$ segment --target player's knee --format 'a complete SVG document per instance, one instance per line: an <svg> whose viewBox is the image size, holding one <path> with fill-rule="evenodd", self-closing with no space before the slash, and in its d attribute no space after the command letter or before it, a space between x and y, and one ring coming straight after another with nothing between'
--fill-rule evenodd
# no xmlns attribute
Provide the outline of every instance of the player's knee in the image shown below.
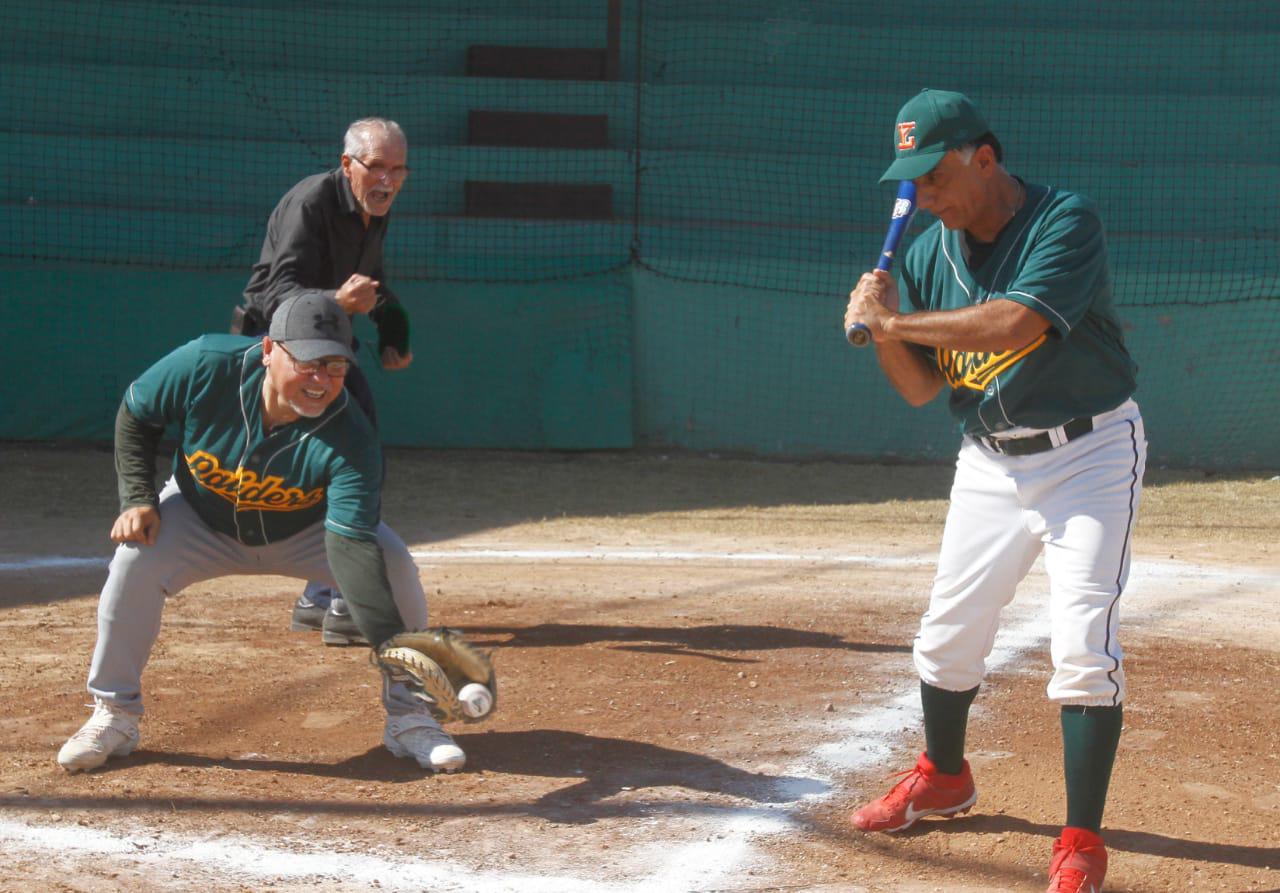
<svg viewBox="0 0 1280 893"><path fill-rule="evenodd" d="M967 691L981 684L984 673L984 662L979 658L978 660L964 659L960 656L929 648L918 639L913 649L913 660L918 673L924 682L935 687L952 691Z"/></svg>
<svg viewBox="0 0 1280 893"><path fill-rule="evenodd" d="M1076 704L1088 706L1113 706L1122 702L1125 695L1125 676L1120 661L1107 660L1086 663L1059 663L1047 687L1047 695L1052 701L1063 704Z"/></svg>
<svg viewBox="0 0 1280 893"><path fill-rule="evenodd" d="M388 573L394 582L396 575L410 575L416 578L417 574L417 567L413 557L404 542L392 531L383 524L378 533L378 541L383 554Z"/></svg>
<svg viewBox="0 0 1280 893"><path fill-rule="evenodd" d="M109 565L108 577L103 591L127 593L156 591L160 598L165 580L171 573L172 564L164 554L153 546L145 546L129 543L118 546Z"/></svg>

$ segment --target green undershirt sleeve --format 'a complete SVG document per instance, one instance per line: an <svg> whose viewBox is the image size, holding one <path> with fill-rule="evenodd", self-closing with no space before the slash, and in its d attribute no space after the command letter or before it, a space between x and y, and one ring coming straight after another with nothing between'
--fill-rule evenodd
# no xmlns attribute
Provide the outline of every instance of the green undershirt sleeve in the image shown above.
<svg viewBox="0 0 1280 893"><path fill-rule="evenodd" d="M396 606L386 571L385 560L380 546L375 542L351 538L326 530L325 543L329 564L343 597L348 604L352 618L360 632L375 649L393 636L406 629Z"/></svg>
<svg viewBox="0 0 1280 893"><path fill-rule="evenodd" d="M122 400L117 414L115 426L114 452L121 512L130 507L143 506L158 506L158 496L155 483L157 454L164 431L160 428L148 425L135 418Z"/></svg>

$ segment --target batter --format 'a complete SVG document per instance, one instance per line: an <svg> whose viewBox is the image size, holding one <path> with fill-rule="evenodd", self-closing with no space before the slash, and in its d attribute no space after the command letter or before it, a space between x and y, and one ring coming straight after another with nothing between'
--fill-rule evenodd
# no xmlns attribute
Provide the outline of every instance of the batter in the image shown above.
<svg viewBox="0 0 1280 893"><path fill-rule="evenodd" d="M893 387L912 405L924 405L946 388L963 433L935 581L913 650L920 679L926 747L915 766L889 793L852 814L852 824L862 831L900 831L926 816L965 813L976 803L976 789L964 751L967 718L994 642L1001 611L1041 552L1050 580L1052 674L1047 695L1061 706L1067 794L1066 822L1051 856L1049 893L1098 893L1108 864L1100 824L1122 722L1125 681L1118 632L1120 598L1126 583L1146 455L1144 425L1133 397L1136 371L1114 311L1105 235L1096 209L1087 198L1053 187L1025 183L1002 167L1002 147L973 101L958 93L926 89L902 107L893 130L897 158L880 180L912 179L919 206L939 218L909 248L897 279L884 272L865 273L851 294L843 325L864 324L872 334L880 367Z"/></svg>

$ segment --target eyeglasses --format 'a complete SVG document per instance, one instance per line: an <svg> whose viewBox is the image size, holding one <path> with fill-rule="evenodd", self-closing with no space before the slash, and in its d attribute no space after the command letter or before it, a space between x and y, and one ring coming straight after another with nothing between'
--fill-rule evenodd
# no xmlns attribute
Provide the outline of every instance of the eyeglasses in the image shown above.
<svg viewBox="0 0 1280 893"><path fill-rule="evenodd" d="M344 358L333 358L310 361L301 361L297 359L279 343L275 345L289 357L296 372L305 375L310 375L322 370L330 377L339 378L346 376L351 365L350 361Z"/></svg>
<svg viewBox="0 0 1280 893"><path fill-rule="evenodd" d="M356 156L348 156L367 170L371 175L380 180L386 179L394 182L403 181L411 171L407 165L400 165L390 168L385 165L378 163L370 165Z"/></svg>

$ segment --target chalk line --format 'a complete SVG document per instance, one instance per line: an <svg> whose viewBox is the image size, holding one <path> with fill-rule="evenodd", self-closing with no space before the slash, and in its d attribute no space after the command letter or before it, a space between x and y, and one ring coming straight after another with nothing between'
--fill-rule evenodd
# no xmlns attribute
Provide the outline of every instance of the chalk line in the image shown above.
<svg viewBox="0 0 1280 893"><path fill-rule="evenodd" d="M840 776L884 764L902 747L903 728L919 728L918 694L910 661L902 661L902 677L891 690L856 715L833 724L838 734L782 771L796 788L778 791L795 799L775 807L729 810L715 821L710 837L702 826L697 839L652 841L653 869L629 880L607 880L589 875L601 867L583 869L588 876L471 870L449 862L407 858L398 852L340 853L295 842L292 850L250 838L222 836L215 840L180 834L124 834L84 827L68 828L0 819L0 852L11 849L29 857L34 850L65 861L105 855L165 872L176 867L199 871L212 881L244 879L305 884L324 882L365 889L376 879L384 889L530 893L637 893L658 888L673 893L707 889L736 878L756 854L755 841L794 828L792 815L801 807L830 797ZM416 550L412 554L421 563L481 561L538 562L542 561L807 563L820 562L876 567L921 567L932 563L932 556L881 557L830 553L704 552L652 549L506 549L466 548ZM1048 630L1047 612L1034 607L1010 610L987 664L990 671L1007 665L1021 653L1046 641ZM1280 580L1280 575L1239 568L1218 568L1173 561L1135 562L1130 586L1181 577L1227 581ZM96 566L107 564L105 559L48 556L0 564L0 570Z"/></svg>

